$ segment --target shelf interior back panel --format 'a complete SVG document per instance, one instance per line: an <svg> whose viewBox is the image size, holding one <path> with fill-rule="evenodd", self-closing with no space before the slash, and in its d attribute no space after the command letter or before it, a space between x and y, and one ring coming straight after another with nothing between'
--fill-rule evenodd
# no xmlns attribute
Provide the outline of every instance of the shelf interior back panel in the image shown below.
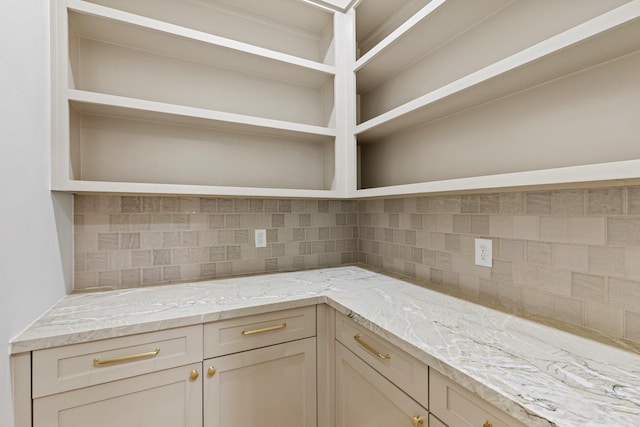
<svg viewBox="0 0 640 427"><path fill-rule="evenodd" d="M275 135L235 132L200 126L188 126L159 121L134 119L115 115L96 115L83 111L82 104L70 104L70 141L71 179L75 180L240 187L329 190L333 182L334 166L334 138L319 137L317 141L302 141Z"/></svg>
<svg viewBox="0 0 640 427"><path fill-rule="evenodd" d="M107 94L227 112L318 126L328 126L333 113L333 76L320 72L193 40L143 28L137 26L75 12L69 12L70 30L69 48L70 56L71 88Z"/></svg>
<svg viewBox="0 0 640 427"><path fill-rule="evenodd" d="M640 51L610 62L423 126L414 128L359 145L362 188L370 188L480 176L640 159L640 122L637 115L640 108Z"/></svg>
<svg viewBox="0 0 640 427"><path fill-rule="evenodd" d="M360 114L361 122L366 121L494 63L628 2L630 0L565 0L557 2L517 1L494 0L483 2L468 0L451 0L442 5L402 37L358 70L357 78L361 109ZM460 25L450 25L451 21Z"/></svg>
<svg viewBox="0 0 640 427"><path fill-rule="evenodd" d="M398 0L394 1L384 0L361 0L356 7L356 41L360 57L368 52L409 18L433 0Z"/></svg>
<svg viewBox="0 0 640 427"><path fill-rule="evenodd" d="M332 65L333 59L330 53L333 39L333 17L331 13L295 0L274 0L264 1L242 0L227 1L217 0L88 0L89 2L146 17L242 42L317 62Z"/></svg>

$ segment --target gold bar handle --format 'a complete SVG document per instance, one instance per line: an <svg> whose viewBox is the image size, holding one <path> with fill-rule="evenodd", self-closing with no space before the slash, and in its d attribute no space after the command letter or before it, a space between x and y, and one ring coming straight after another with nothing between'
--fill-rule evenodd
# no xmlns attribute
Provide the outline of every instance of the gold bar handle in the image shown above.
<svg viewBox="0 0 640 427"><path fill-rule="evenodd" d="M412 427L418 427L424 424L424 418L421 416L416 416L411 418Z"/></svg>
<svg viewBox="0 0 640 427"><path fill-rule="evenodd" d="M391 355L387 354L383 354L362 340L359 334L358 334L354 336L354 340L363 347L370 352L379 358L384 360L388 360L391 359Z"/></svg>
<svg viewBox="0 0 640 427"><path fill-rule="evenodd" d="M95 367L99 367L112 364L127 362L154 357L158 355L160 351L160 348L156 348L154 351L133 355L126 356L110 359L105 360L101 360L98 358L93 358L93 364Z"/></svg>
<svg viewBox="0 0 640 427"><path fill-rule="evenodd" d="M240 333L245 336L269 332L286 328L286 323L283 323L283 324L275 326L260 329L254 330L250 330L248 331L244 330Z"/></svg>

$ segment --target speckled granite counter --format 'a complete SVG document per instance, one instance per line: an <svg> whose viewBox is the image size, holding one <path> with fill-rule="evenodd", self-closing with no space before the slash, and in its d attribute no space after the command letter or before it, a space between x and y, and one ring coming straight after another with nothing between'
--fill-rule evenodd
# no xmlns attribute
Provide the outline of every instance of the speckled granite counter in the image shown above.
<svg viewBox="0 0 640 427"><path fill-rule="evenodd" d="M618 342L614 346L426 289L407 282L356 267L336 268L95 293L73 294L64 299L9 344L11 354L62 345L208 322L216 320L321 303L326 303L357 321L474 392L501 409L530 426L640 426L640 355Z"/></svg>

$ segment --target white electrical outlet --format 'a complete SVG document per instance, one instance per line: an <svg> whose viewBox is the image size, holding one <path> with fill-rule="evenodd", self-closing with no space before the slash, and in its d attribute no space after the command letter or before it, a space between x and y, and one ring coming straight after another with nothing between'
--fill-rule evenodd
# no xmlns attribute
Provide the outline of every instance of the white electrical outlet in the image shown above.
<svg viewBox="0 0 640 427"><path fill-rule="evenodd" d="M475 264L481 266L492 267L492 240L488 239L479 239L475 238Z"/></svg>
<svg viewBox="0 0 640 427"><path fill-rule="evenodd" d="M255 247L257 248L266 247L267 245L267 241L266 230L264 229L256 229L255 232Z"/></svg>

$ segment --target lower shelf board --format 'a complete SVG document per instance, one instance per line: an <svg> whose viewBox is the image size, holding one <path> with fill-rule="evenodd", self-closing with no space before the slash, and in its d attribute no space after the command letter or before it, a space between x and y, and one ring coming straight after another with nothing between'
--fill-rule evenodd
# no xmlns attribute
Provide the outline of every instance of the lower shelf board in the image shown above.
<svg viewBox="0 0 640 427"><path fill-rule="evenodd" d="M493 190L515 188L523 189L533 187L538 188L560 186L564 187L573 186L582 188L599 184L611 185L614 181L618 184L634 184L640 181L640 159L624 161L550 169L502 174L472 177L446 180L375 187L356 190L354 194L354 198L361 198L418 194L456 192L474 190Z"/></svg>

